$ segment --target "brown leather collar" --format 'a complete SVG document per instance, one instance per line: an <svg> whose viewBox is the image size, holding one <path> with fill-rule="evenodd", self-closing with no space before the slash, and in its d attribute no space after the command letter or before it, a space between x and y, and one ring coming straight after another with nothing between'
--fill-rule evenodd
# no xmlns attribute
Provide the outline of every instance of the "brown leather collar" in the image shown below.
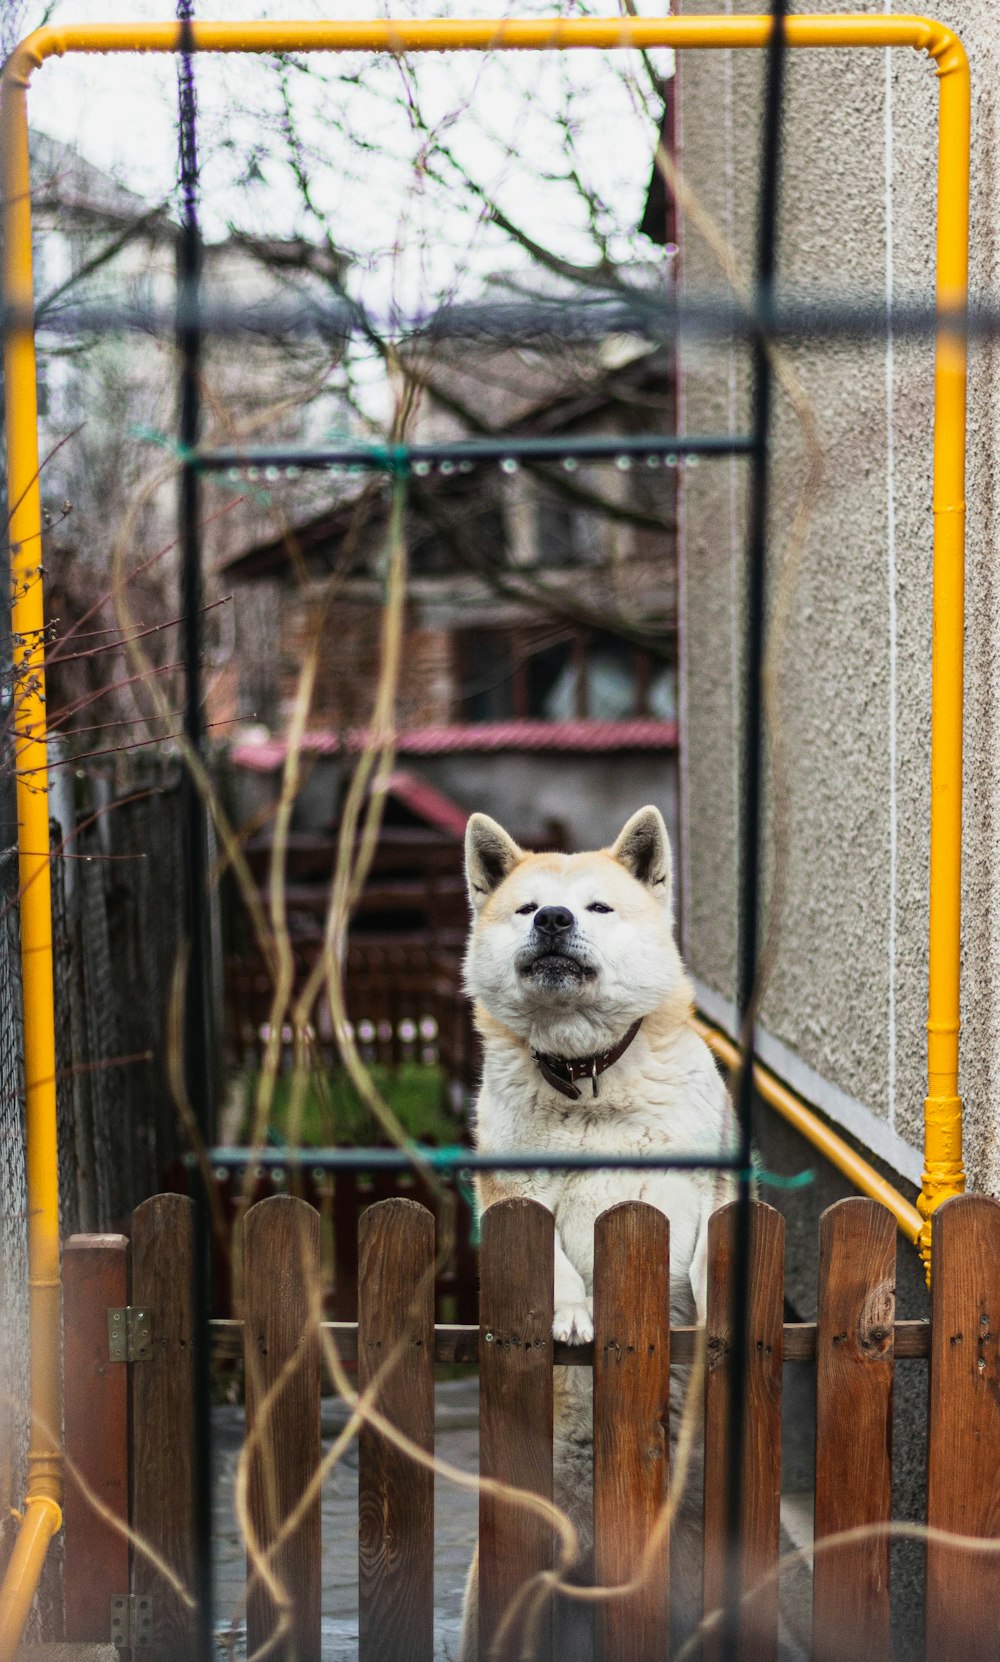
<svg viewBox="0 0 1000 1662"><path fill-rule="evenodd" d="M574 1082L578 1079L590 1077L595 1098L598 1094L598 1076L620 1059L635 1038L643 1020L640 1016L632 1025L617 1045L603 1052L586 1057L570 1059L548 1055L532 1050L531 1054L542 1075L550 1085L567 1097L573 1100L580 1099L581 1092Z"/></svg>

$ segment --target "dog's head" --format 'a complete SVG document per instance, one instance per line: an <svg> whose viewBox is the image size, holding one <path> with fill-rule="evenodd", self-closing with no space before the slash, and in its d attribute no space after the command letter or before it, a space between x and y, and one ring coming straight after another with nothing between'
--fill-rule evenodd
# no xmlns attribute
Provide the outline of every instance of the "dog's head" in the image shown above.
<svg viewBox="0 0 1000 1662"><path fill-rule="evenodd" d="M473 922L465 963L467 989L492 1016L537 1046L568 1054L583 1054L678 993L687 998L687 984L673 938L670 846L661 813L650 805L632 816L611 849L574 855L524 853L496 821L480 813L471 816L466 832L466 871Z"/></svg>

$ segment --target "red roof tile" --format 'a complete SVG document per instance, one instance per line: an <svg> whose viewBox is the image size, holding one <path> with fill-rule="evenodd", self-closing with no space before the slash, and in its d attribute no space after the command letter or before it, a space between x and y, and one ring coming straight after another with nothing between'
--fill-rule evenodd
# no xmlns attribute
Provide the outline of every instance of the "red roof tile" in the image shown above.
<svg viewBox="0 0 1000 1662"><path fill-rule="evenodd" d="M445 724L406 730L397 735L396 751L401 755L431 755L457 752L548 751L579 753L598 753L622 750L676 750L677 732L675 723L650 718L614 721L580 720L561 722L522 720L476 724ZM280 737L258 742L235 744L230 756L236 765L263 772L273 771L283 765L287 742ZM302 752L315 756L357 753L363 746L366 734L356 731L344 736L330 730L304 734Z"/></svg>

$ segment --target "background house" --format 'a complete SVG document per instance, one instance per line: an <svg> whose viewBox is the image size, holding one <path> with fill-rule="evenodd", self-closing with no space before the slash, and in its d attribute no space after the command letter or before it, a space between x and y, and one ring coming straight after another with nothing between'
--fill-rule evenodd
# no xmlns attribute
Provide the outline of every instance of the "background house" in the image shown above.
<svg viewBox="0 0 1000 1662"><path fill-rule="evenodd" d="M410 767L470 811L478 807L507 818L516 832L532 839L557 837L571 847L613 838L627 812L651 795L676 823L675 519L676 471L581 466L572 471L478 466L467 474L413 478L408 492L407 533L410 554L404 663L398 708L400 753ZM302 824L335 819L343 758L370 717L376 675L387 496L372 486L227 563L221 576L233 586L237 632L245 606L270 618L269 676L244 652L232 660L240 678L224 692L268 729L243 736L231 752L236 768L263 776L281 764L283 725L292 704L306 644L322 618L323 641L306 748L315 765L298 807ZM414 437L418 441L466 434L470 427L453 413L461 397L477 418L477 429L544 435L668 431L675 420L672 357L634 340L600 340L584 359L504 351L440 351L420 372L429 382Z"/></svg>
<svg viewBox="0 0 1000 1662"><path fill-rule="evenodd" d="M456 1031L441 1052L456 1108L467 1106L477 1067L460 972L467 922L461 834L470 811L488 811L526 846L571 849L611 843L633 809L655 799L676 832L676 467L629 464L625 466L416 468L407 482L405 525L409 562L393 779L389 781L375 863L353 915L345 966L347 1009L357 1029L380 1022L364 1012L423 996L406 1019ZM230 676L214 688L213 720L252 714L227 747L228 788L237 824L253 829L249 848L264 881L286 750L285 735L307 653L319 650L289 848L297 908L291 921L300 974L315 961L337 848L342 802L374 708L390 493L383 481L346 477L332 506L228 560L218 578L232 592L237 645ZM461 334L408 343L400 356L418 397L411 437L417 443L494 432L551 437L672 431L675 420L672 355L637 338L601 332L569 347L558 341L530 350L510 342L514 324L498 301L487 342ZM240 1018L261 1030L272 982L249 939L228 967ZM401 780L411 810L425 816L434 803L438 843L399 825ZM263 654L248 651L240 639L241 618L266 634ZM420 996L409 985L404 960L423 963Z"/></svg>
<svg viewBox="0 0 1000 1662"><path fill-rule="evenodd" d="M176 540L176 407L178 371L173 332L178 228L170 202L150 203L57 139L31 133L42 496L45 520L51 726L95 732L97 721L117 722L119 764L128 742L145 743L163 729L149 725L150 705L120 649L112 556L122 535L121 592L174 709L180 705L168 665L175 657L171 625L179 613ZM303 443L353 420L342 396L341 343L328 336L286 331L281 320L338 284L344 271L330 252L293 237L285 241L230 234L204 247L205 299L240 324L210 338L204 356L202 387L206 438L231 443L265 422L272 436ZM213 565L253 538L286 524L282 481L236 488L228 481L210 493L204 531L207 559ZM224 673L234 641L225 601L206 614L207 680ZM118 307L142 326L119 330L103 327L101 317ZM319 486L308 478L296 486L296 506L315 502Z"/></svg>

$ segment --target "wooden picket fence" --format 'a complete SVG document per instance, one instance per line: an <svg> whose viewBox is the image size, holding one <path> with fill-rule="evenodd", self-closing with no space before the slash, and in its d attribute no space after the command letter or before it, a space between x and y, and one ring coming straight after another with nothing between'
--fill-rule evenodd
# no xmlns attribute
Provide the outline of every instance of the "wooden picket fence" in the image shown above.
<svg viewBox="0 0 1000 1662"><path fill-rule="evenodd" d="M433 1454L435 1363L465 1363L480 1370L480 1475L547 1498L552 1494L553 1365L592 1369L594 1414L594 1571L605 1585L629 1581L669 1489L669 1367L696 1359L696 1329L668 1327L669 1221L655 1209L631 1201L608 1210L596 1222L593 1346L553 1344L553 1215L536 1203L512 1199L483 1217L479 1326L434 1326L434 1218L417 1202L397 1198L374 1205L361 1217L359 1321L317 1325L310 1293L320 1262L317 1211L287 1194L259 1202L246 1217L243 1320L212 1324L217 1349L245 1356L247 1432L255 1438L247 1494L253 1529L290 1601L292 1625L269 1655L306 1662L320 1658L320 1498L309 1489L319 1467L323 1346L331 1343L380 1411L425 1456ZM998 1551L964 1549L931 1533L926 1545L926 1657L981 1662L998 1654L996 1591L1000 1574L1000 1203L974 1195L951 1201L936 1214L931 1323L894 1320L896 1232L889 1213L860 1197L834 1205L822 1216L817 1323L783 1321L783 1218L760 1202L752 1207L741 1479L743 1591L740 1656L763 1662L777 1655L782 1363L816 1368L814 1657L888 1662L893 1372L896 1361L930 1358L926 1519L933 1529L998 1542ZM109 1598L126 1590L142 1599L143 1655L166 1659L190 1654L190 1612L176 1588L194 1585L190 1275L192 1248L191 1202L159 1195L136 1209L131 1236L72 1237L65 1250L67 1486L65 1552L66 1637L106 1640ZM360 1662L430 1662L433 1651L434 1484L432 1471L367 1424L359 1444ZM727 1206L711 1220L705 1411L704 1606L717 1607L722 1582L736 1211ZM553 1533L545 1522L492 1491L480 1493L480 1654L485 1658L520 1587L552 1563ZM604 1662L659 1662L667 1656L671 1566L665 1544L642 1587L597 1607L597 1655ZM148 1318L147 1359L116 1367L108 1361L108 1311L130 1306ZM259 1577L249 1588L247 1646L252 1653L274 1634L277 1610ZM561 1662L546 1608L535 1635L535 1656ZM177 1579L171 1584L148 1553L129 1548L114 1519L126 1520ZM503 1655L520 1655L523 1635L515 1622ZM863 1532L826 1551L822 1541L846 1531ZM703 1657L719 1656L718 1634L705 1639ZM106 1516L97 1516L83 1489L99 1497Z"/></svg>

